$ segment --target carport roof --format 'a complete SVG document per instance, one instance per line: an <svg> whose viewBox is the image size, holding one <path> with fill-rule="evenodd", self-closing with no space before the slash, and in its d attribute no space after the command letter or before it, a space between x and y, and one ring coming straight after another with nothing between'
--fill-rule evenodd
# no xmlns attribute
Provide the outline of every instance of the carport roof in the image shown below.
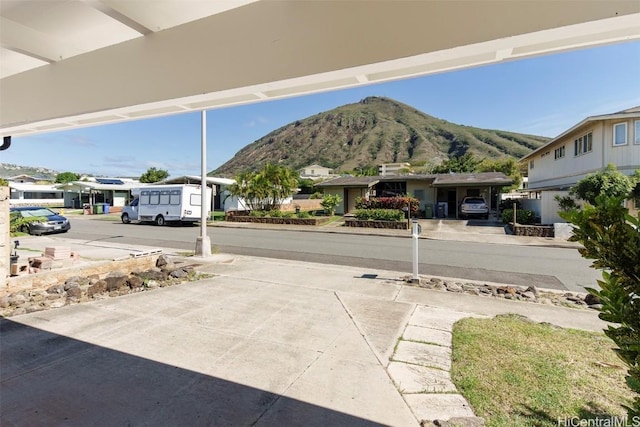
<svg viewBox="0 0 640 427"><path fill-rule="evenodd" d="M15 136L237 105L400 79L640 38L640 2L633 0L541 2L537 0L503 1L495 0L371 1L327 0L323 1L181 0L131 1L116 0L1 0L0 13L0 136Z"/></svg>
<svg viewBox="0 0 640 427"><path fill-rule="evenodd" d="M466 186L489 185L505 186L513 183L513 180L500 172L486 172L482 173L462 173L440 174L437 175L432 185L436 187L456 186L457 187Z"/></svg>
<svg viewBox="0 0 640 427"><path fill-rule="evenodd" d="M181 176L167 179L160 182L154 184L171 184L190 183L194 183L201 184L201 177L193 175L184 175L186 176ZM224 185L231 185L237 182L233 179L224 178L216 177L206 177L207 184Z"/></svg>

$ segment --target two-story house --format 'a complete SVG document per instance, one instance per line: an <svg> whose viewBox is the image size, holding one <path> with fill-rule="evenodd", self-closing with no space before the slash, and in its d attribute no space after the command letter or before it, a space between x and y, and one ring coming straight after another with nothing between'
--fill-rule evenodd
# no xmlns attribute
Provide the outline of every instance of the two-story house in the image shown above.
<svg viewBox="0 0 640 427"><path fill-rule="evenodd" d="M536 193L541 202L538 207L542 223L565 222L558 215L559 206L554 198L557 194L566 195L569 189L589 174L603 170L610 163L615 165L622 172L630 176L640 167L640 106L615 113L588 117L536 150L521 159L528 164L528 191ZM637 200L626 202L631 211L636 211L640 207Z"/></svg>
<svg viewBox="0 0 640 427"><path fill-rule="evenodd" d="M316 164L314 164L309 166L302 168L298 170L301 178L306 178L314 180L319 180L328 178L333 177L333 169L329 168Z"/></svg>

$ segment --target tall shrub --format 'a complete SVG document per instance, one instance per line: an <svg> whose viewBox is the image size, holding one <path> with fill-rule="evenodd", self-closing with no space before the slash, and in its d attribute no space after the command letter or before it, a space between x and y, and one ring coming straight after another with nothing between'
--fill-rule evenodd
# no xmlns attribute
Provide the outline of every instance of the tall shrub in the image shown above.
<svg viewBox="0 0 640 427"><path fill-rule="evenodd" d="M593 259L592 268L602 269L603 280L599 281L600 290L587 288L590 293L600 299L602 306L599 316L602 320L615 324L607 327L604 332L616 345L615 352L627 366L626 384L636 395L630 406L625 406L628 412L629 418L640 417L640 214L636 217L629 215L627 209L622 206L623 197L610 197L601 195L594 198L594 205L587 205L581 210L573 210L569 212L559 212L560 216L576 226L570 240L580 242L584 247L578 250L584 258Z"/></svg>
<svg viewBox="0 0 640 427"><path fill-rule="evenodd" d="M340 196L336 194L335 195L325 194L320 203L327 215L332 216L335 214L335 210L338 205L342 200Z"/></svg>

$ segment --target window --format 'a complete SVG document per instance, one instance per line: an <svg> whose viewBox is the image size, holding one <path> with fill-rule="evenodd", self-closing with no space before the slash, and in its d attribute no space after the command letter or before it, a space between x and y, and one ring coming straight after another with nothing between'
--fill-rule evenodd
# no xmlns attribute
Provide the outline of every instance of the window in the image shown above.
<svg viewBox="0 0 640 427"><path fill-rule="evenodd" d="M555 149L554 156L554 157L556 160L564 157L565 155L565 147L564 145L560 147Z"/></svg>
<svg viewBox="0 0 640 427"><path fill-rule="evenodd" d="M623 145L627 145L627 123L620 123L614 124L613 131L613 146Z"/></svg>
<svg viewBox="0 0 640 427"><path fill-rule="evenodd" d="M634 144L640 144L640 120L636 120L635 123L634 142Z"/></svg>
<svg viewBox="0 0 640 427"><path fill-rule="evenodd" d="M534 169L534 160L530 160L529 163L529 168L530 170Z"/></svg>
<svg viewBox="0 0 640 427"><path fill-rule="evenodd" d="M160 191L150 191L149 202L149 204L153 205L157 205L159 204L160 196Z"/></svg>
<svg viewBox="0 0 640 427"><path fill-rule="evenodd" d="M582 154L585 154L592 151L593 147L593 137L592 132L590 132L574 140L574 156L578 156Z"/></svg>
<svg viewBox="0 0 640 427"><path fill-rule="evenodd" d="M171 191L170 200L170 204L173 205L179 205L180 203L180 194L181 194L180 190L173 190Z"/></svg>
<svg viewBox="0 0 640 427"><path fill-rule="evenodd" d="M150 192L148 191L142 191L139 199L141 205L146 205L150 204Z"/></svg>
<svg viewBox="0 0 640 427"><path fill-rule="evenodd" d="M190 195L190 204L193 206L200 206L202 198L201 199L201 194L195 194L195 193Z"/></svg>
<svg viewBox="0 0 640 427"><path fill-rule="evenodd" d="M160 192L160 204L165 205L169 204L170 195L170 191L166 190L164 190Z"/></svg>

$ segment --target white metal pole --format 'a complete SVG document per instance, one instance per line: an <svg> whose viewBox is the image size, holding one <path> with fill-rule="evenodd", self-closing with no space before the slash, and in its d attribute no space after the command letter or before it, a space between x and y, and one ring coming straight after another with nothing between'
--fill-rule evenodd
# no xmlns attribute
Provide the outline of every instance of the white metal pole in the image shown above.
<svg viewBox="0 0 640 427"><path fill-rule="evenodd" d="M203 239L207 235L206 231L207 223L207 208L208 204L206 199L208 184L207 186L206 159L206 109L201 112L201 231L200 235Z"/></svg>
<svg viewBox="0 0 640 427"><path fill-rule="evenodd" d="M413 219L412 237L413 243L413 273L412 282L417 283L419 282L418 269L418 261L419 255L418 257L419 247L419 225L417 219Z"/></svg>

